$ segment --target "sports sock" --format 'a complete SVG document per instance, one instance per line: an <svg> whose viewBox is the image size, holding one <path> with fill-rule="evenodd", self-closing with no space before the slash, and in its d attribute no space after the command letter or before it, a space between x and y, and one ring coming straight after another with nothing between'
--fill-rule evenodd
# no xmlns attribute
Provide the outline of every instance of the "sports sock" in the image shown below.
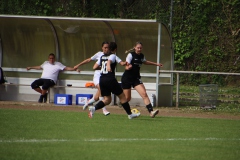
<svg viewBox="0 0 240 160"><path fill-rule="evenodd" d="M97 101L94 100L94 97L92 98L86 103L91 104Z"/></svg>
<svg viewBox="0 0 240 160"><path fill-rule="evenodd" d="M151 103L147 105L146 106L146 107L150 114L151 111L153 111L153 108Z"/></svg>
<svg viewBox="0 0 240 160"><path fill-rule="evenodd" d="M95 106L95 110L97 110L102 108L106 105L102 102L104 101L99 101Z"/></svg>
<svg viewBox="0 0 240 160"><path fill-rule="evenodd" d="M123 103L122 104L122 105L127 114L130 115L132 114L129 103L127 102Z"/></svg>

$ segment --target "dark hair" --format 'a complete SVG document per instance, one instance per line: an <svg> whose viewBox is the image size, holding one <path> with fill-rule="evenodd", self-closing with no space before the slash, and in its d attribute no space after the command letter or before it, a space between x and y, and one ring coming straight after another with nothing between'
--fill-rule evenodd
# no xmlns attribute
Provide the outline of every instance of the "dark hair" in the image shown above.
<svg viewBox="0 0 240 160"><path fill-rule="evenodd" d="M114 42L110 42L109 45L109 50L111 51L115 51L113 50L117 49L117 44Z"/></svg>
<svg viewBox="0 0 240 160"><path fill-rule="evenodd" d="M109 44L109 42L105 41L103 43L102 41L102 46L103 48L104 44Z"/></svg>
<svg viewBox="0 0 240 160"><path fill-rule="evenodd" d="M55 58L55 54L51 53L50 52L49 57L52 56Z"/></svg>

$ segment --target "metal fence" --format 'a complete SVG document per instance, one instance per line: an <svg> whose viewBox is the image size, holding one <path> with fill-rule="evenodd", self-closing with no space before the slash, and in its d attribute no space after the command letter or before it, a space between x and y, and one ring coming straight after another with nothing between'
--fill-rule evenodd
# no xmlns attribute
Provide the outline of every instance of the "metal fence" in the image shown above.
<svg viewBox="0 0 240 160"><path fill-rule="evenodd" d="M176 90L174 94L175 94L175 102L176 108L178 108L180 103L180 101L190 101L194 102L191 104L196 105L200 105L200 100L206 101L207 99L204 100L200 98L200 92L198 89L197 93L186 94L188 96L184 96L189 98L183 98L183 94L183 92L181 96L180 93L180 74L195 74L212 75L217 75L234 76L240 76L240 73L235 73L217 72L210 72L186 71L178 71L164 70L159 71L162 73L175 73L176 75ZM224 102L231 103L240 104L240 95L234 95L236 96L232 96L232 100L229 100L227 101L223 99L222 101L216 100L219 102ZM190 98L188 97L192 96L195 98ZM216 98L217 97L214 97L214 101ZM220 97L224 95L217 96ZM225 96L229 99L229 97ZM210 97L206 97L204 98L208 98ZM188 103L188 104L192 105L189 103ZM219 86L218 89L219 91ZM199 85L201 85L200 83Z"/></svg>

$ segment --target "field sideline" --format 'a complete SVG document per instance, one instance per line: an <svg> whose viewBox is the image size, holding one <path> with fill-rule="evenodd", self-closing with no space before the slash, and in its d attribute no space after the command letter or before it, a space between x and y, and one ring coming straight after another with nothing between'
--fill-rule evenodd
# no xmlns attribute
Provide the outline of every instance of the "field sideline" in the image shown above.
<svg viewBox="0 0 240 160"><path fill-rule="evenodd" d="M165 117L185 117L200 118L204 118L225 119L231 119L240 120L240 113L237 109L234 113L219 112L209 111L204 110L188 109L180 108L176 109L175 107L162 107L158 108L160 112L158 116ZM87 111L83 111L81 106L74 105L64 106L58 106L51 103L40 104L36 102L29 102L9 101L0 101L0 108L24 109L31 110L55 110L66 111L81 112L85 112L87 115ZM125 114L125 111L121 108L117 106L107 106L108 110L114 114ZM136 108L141 111L142 116L143 115L148 115L148 113L145 107L137 106L131 106L131 108ZM96 112L100 112L102 111L98 111Z"/></svg>
<svg viewBox="0 0 240 160"><path fill-rule="evenodd" d="M240 159L240 126L239 119L235 118L227 118L220 114L220 117L210 118L215 115L207 112L199 113L199 115L209 115L196 118L183 116L186 114L198 116L196 113L185 113L171 109L168 110L160 108L160 114L155 118L150 118L144 108L140 107L142 115L138 118L129 120L121 107L108 107L112 114L109 116L104 116L101 112L97 112L91 120L87 116L87 112L83 112L80 107L74 106L68 107L45 105L21 103L12 102L11 105L1 101L0 106L0 160L32 159L36 160L49 159L53 160L68 159L73 159L120 160L124 159L153 160L177 159L216 160L235 160Z"/></svg>

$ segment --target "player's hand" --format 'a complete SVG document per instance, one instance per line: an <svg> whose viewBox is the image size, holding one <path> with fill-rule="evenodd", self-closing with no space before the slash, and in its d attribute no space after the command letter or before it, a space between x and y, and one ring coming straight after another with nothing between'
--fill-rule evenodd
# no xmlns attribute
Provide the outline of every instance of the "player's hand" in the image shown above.
<svg viewBox="0 0 240 160"><path fill-rule="evenodd" d="M79 66L77 65L73 67L73 68L77 70Z"/></svg>
<svg viewBox="0 0 240 160"><path fill-rule="evenodd" d="M125 68L126 70L130 70L132 67L132 65L130 64L126 65Z"/></svg>
<svg viewBox="0 0 240 160"><path fill-rule="evenodd" d="M29 70L32 68L30 67L25 68L28 70Z"/></svg>
<svg viewBox="0 0 240 160"><path fill-rule="evenodd" d="M158 65L159 67L163 67L163 64L159 63Z"/></svg>

